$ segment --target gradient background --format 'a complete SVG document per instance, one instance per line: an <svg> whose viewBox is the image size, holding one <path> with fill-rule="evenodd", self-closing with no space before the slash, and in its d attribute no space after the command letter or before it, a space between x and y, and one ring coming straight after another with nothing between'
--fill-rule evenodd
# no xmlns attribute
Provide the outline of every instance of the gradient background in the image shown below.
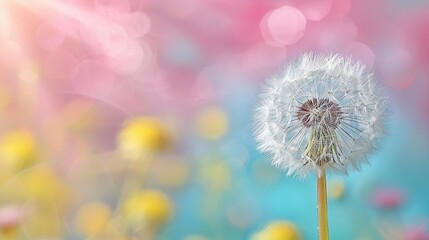
<svg viewBox="0 0 429 240"><path fill-rule="evenodd" d="M332 191L344 188L344 195L328 199L331 239L392 239L429 240L429 126L429 2L424 0L303 0L277 1L233 0L184 0L0 0L0 155L17 154L23 159L17 168L8 163L0 164L0 232L6 233L11 226L17 228L11 239L107 239L84 236L75 217L85 203L102 202L114 210L118 194L127 175L127 160L118 152L119 134L127 119L139 116L154 116L168 126L172 144L168 149L151 153L152 164L139 187L157 189L169 196L174 207L173 217L156 233L158 239L248 239L274 220L286 220L295 224L303 239L317 239L316 191L314 176L302 181L289 177L271 167L256 150L250 130L252 111L258 91L264 79L287 61L307 51L340 53L361 60L373 69L390 96L393 115L388 121L390 134L377 154L370 157L373 164L347 176L328 176L328 188ZM8 140L7 136L19 132L33 140L15 142L1 150ZM107 222L114 228L116 214L112 213Z"/></svg>

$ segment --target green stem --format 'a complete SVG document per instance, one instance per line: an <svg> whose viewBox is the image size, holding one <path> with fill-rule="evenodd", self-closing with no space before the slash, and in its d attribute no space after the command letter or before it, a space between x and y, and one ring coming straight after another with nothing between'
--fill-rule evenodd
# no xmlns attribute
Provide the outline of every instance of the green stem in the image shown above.
<svg viewBox="0 0 429 240"><path fill-rule="evenodd" d="M318 222L319 240L329 240L328 216L327 200L326 179L326 175L324 171L323 171L322 175L318 177L317 182L317 188L318 210Z"/></svg>

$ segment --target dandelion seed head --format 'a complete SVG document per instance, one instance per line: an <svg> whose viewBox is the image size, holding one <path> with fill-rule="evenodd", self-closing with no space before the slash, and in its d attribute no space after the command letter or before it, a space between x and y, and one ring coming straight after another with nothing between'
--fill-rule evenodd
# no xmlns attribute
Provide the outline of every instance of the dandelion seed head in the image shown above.
<svg viewBox="0 0 429 240"><path fill-rule="evenodd" d="M312 98L303 103L298 109L296 116L303 127L308 127L306 128L314 127L318 125L326 125L327 127L336 128L339 124L341 119L342 113L341 109L338 104L339 103L334 102L327 98L318 99L316 98Z"/></svg>
<svg viewBox="0 0 429 240"><path fill-rule="evenodd" d="M284 170L290 175L305 177L311 172L315 172L320 175L325 169L345 173L350 169L359 170L362 164L368 163L367 156L376 150L379 143L385 134L385 121L387 114L387 98L375 80L372 72L359 62L333 54L328 55L308 53L303 55L267 80L260 103L255 112L254 132L259 150L270 156L273 165Z"/></svg>

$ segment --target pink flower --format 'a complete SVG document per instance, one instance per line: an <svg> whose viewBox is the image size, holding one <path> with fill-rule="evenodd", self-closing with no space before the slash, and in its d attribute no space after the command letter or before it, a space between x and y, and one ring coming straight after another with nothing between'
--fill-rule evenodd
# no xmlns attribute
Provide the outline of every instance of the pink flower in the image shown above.
<svg viewBox="0 0 429 240"><path fill-rule="evenodd" d="M391 209L399 207L404 201L404 195L400 190L396 189L389 189L385 188L387 189L380 189L376 191L373 195L371 199L371 203L375 206L380 208Z"/></svg>
<svg viewBox="0 0 429 240"><path fill-rule="evenodd" d="M7 231L16 226L17 226L22 219L24 215L22 208L16 206L10 205L11 206L2 207L0 210L0 230L3 231Z"/></svg>

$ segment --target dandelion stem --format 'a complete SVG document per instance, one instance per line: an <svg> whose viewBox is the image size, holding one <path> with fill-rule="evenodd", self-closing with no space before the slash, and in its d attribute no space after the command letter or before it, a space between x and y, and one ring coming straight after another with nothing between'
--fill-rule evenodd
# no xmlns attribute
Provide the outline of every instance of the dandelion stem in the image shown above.
<svg viewBox="0 0 429 240"><path fill-rule="evenodd" d="M324 170L322 174L322 175L318 177L317 182L318 214L318 222L319 240L329 240L328 218L327 198L326 181L326 174Z"/></svg>

